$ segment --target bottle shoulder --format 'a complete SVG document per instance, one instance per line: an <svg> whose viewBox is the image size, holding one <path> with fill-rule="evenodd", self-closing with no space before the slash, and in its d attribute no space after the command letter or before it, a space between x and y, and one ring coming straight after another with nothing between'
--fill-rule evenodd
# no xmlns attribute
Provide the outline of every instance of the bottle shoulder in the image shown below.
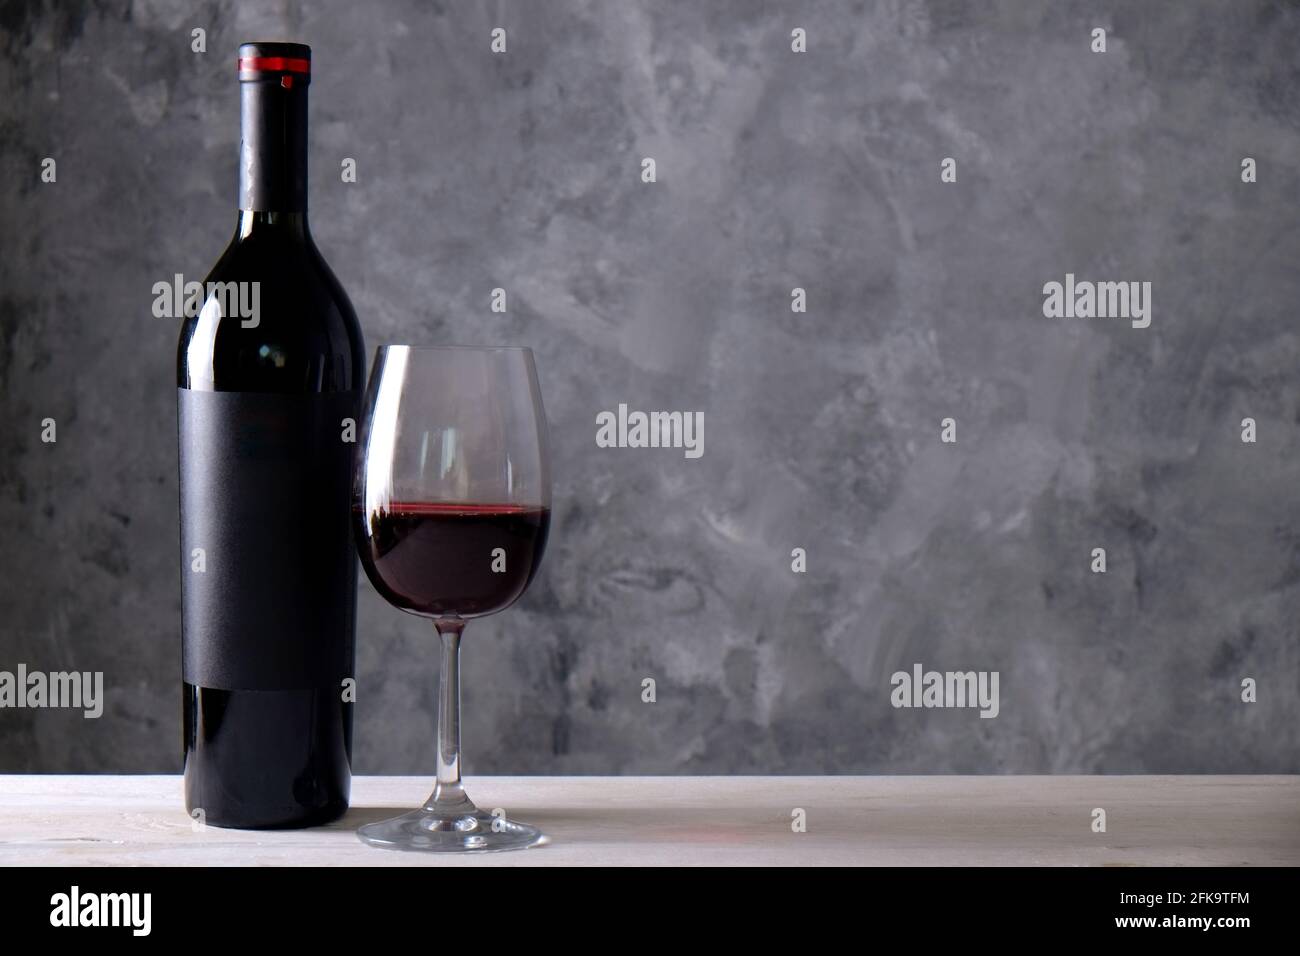
<svg viewBox="0 0 1300 956"><path fill-rule="evenodd" d="M295 240L278 237L243 237L230 244L202 283L201 301L191 301L180 331L177 359L179 387L221 391L328 392L361 390L363 383L365 358L359 326L351 301L308 235Z"/></svg>

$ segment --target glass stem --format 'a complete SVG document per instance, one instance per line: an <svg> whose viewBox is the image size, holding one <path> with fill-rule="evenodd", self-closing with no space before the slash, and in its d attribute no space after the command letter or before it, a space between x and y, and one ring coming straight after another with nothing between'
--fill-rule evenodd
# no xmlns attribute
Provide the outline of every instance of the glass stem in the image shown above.
<svg viewBox="0 0 1300 956"><path fill-rule="evenodd" d="M461 779L460 738L459 647L464 623L462 619L453 617L436 619L435 626L441 639L442 655L438 711L437 780L433 793L425 803L425 809L441 813L450 812L459 813L472 812L475 808L463 789Z"/></svg>

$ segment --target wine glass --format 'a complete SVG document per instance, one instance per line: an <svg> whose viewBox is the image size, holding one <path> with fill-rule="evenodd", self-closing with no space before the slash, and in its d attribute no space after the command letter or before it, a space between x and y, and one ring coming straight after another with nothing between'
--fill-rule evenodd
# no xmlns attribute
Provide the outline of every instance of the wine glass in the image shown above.
<svg viewBox="0 0 1300 956"><path fill-rule="evenodd" d="M388 602L405 611L431 619L442 644L438 724L437 783L421 809L359 828L358 837L371 846L414 851L489 851L528 847L543 839L538 829L477 808L464 791L460 771L458 646L467 620L503 610L522 595L537 571L546 544L550 512L550 480L546 422L532 351L526 348L415 347L394 344L377 350L365 401L355 475L353 512L361 561L372 584Z"/></svg>

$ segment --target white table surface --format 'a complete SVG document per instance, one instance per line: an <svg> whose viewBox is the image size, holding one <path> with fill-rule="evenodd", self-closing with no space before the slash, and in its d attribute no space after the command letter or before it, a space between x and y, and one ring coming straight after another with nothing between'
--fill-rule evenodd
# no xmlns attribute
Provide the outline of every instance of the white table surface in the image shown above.
<svg viewBox="0 0 1300 956"><path fill-rule="evenodd" d="M745 864L1028 865L1300 865L1300 776L518 777L467 778L468 792L482 808L504 807L510 816L542 827L551 842L541 848L469 857L382 851L363 846L353 832L357 826L415 807L427 796L431 783L423 777L363 777L354 779L352 808L342 820L327 827L295 831L237 831L194 827L184 810L179 776L0 775L0 865L649 865ZM1092 832L1093 808L1106 809L1107 832ZM807 831L792 832L793 809L806 811Z"/></svg>

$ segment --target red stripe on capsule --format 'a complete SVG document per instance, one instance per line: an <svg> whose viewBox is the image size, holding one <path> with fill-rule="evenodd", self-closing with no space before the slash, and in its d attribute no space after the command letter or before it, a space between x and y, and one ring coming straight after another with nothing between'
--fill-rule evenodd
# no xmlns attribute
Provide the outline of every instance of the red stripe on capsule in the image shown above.
<svg viewBox="0 0 1300 956"><path fill-rule="evenodd" d="M284 72L304 74L310 75L310 60L298 58L268 57L238 58L237 64L239 72Z"/></svg>

